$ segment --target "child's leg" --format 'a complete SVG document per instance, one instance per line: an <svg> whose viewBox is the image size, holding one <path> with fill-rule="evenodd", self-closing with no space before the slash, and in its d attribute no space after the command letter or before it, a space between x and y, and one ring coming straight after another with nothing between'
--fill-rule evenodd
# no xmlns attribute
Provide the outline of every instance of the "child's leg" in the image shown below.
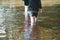
<svg viewBox="0 0 60 40"><path fill-rule="evenodd" d="M35 21L35 17L30 16L32 17L30 17L31 21L29 33L31 34L32 31L34 26Z"/></svg>
<svg viewBox="0 0 60 40"><path fill-rule="evenodd" d="M24 30L25 28L24 36L25 40L29 40L29 27L28 20L29 22L28 13L28 6L25 6L25 26Z"/></svg>
<svg viewBox="0 0 60 40"><path fill-rule="evenodd" d="M28 6L25 6L25 13L24 11L25 17L25 21L28 21Z"/></svg>
<svg viewBox="0 0 60 40"><path fill-rule="evenodd" d="M33 30L33 27L36 26L38 18L37 17L38 13L35 14L34 12L31 17L30 15L31 22L30 29L30 34Z"/></svg>
<svg viewBox="0 0 60 40"><path fill-rule="evenodd" d="M24 0L25 8L25 13L24 11L25 19L25 26L24 31L25 29L24 36L25 40L29 40L29 31L28 33L29 29L28 20L29 22L28 15L28 10L29 0Z"/></svg>
<svg viewBox="0 0 60 40"><path fill-rule="evenodd" d="M30 22L29 33L30 35L32 31L34 26L35 21L35 17L33 16L33 12L31 11L29 11L30 18L31 24Z"/></svg>
<svg viewBox="0 0 60 40"><path fill-rule="evenodd" d="M36 22L37 22L37 15L39 14L31 11L29 13L31 22L29 30L29 34L30 36L32 32Z"/></svg>
<svg viewBox="0 0 60 40"><path fill-rule="evenodd" d="M28 6L25 6L25 32L29 31L29 23L28 25L29 21L28 10Z"/></svg>
<svg viewBox="0 0 60 40"><path fill-rule="evenodd" d="M29 0L24 0L25 10L24 15L25 13L25 22L28 22L28 10Z"/></svg>

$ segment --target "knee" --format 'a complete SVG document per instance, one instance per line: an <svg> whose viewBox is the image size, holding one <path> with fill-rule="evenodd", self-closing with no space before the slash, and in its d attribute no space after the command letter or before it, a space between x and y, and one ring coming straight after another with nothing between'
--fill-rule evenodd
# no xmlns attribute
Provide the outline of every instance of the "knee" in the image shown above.
<svg viewBox="0 0 60 40"><path fill-rule="evenodd" d="M29 11L29 16L33 17L37 17L38 16L38 12Z"/></svg>

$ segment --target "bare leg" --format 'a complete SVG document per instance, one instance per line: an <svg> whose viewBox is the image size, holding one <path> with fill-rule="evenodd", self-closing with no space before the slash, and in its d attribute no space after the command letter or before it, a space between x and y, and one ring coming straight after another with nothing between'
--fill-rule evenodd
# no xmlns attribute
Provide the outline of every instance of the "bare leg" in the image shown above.
<svg viewBox="0 0 60 40"><path fill-rule="evenodd" d="M28 31L28 6L25 6L25 13L24 11L25 17L25 31Z"/></svg>
<svg viewBox="0 0 60 40"><path fill-rule="evenodd" d="M39 29L35 30L37 27L37 19L39 18L35 17L31 17L31 21L30 32L30 39L33 40L37 40L37 30Z"/></svg>
<svg viewBox="0 0 60 40"><path fill-rule="evenodd" d="M33 30L34 25L35 21L35 18L34 17L30 17L31 21L29 33L30 33L30 35Z"/></svg>
<svg viewBox="0 0 60 40"><path fill-rule="evenodd" d="M28 6L25 6L25 13L24 11L25 17L25 21L28 21Z"/></svg>
<svg viewBox="0 0 60 40"><path fill-rule="evenodd" d="M35 26L36 26L38 21L38 17L35 17Z"/></svg>

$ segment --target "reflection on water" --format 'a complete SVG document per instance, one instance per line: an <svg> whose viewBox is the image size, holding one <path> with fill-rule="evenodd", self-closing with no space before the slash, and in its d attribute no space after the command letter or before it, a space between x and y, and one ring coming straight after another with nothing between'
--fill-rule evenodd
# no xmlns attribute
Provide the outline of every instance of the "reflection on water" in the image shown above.
<svg viewBox="0 0 60 40"><path fill-rule="evenodd" d="M15 17L16 13L15 13L15 9L14 8L9 8L9 7L0 7L0 37L2 38L2 37L5 38L6 37L6 39L3 39L3 40L6 40L7 39L7 40L13 40L13 35L16 35L13 33L19 30L16 30L16 28L13 27L17 27L14 25L14 21L16 21ZM14 29L13 29L14 28ZM15 30L16 30L16 31Z"/></svg>
<svg viewBox="0 0 60 40"><path fill-rule="evenodd" d="M5 19L4 15L5 13L4 12L4 8L0 7L0 37L6 37L6 35L5 28L6 30L4 23Z"/></svg>
<svg viewBox="0 0 60 40"><path fill-rule="evenodd" d="M1 37L0 37L0 39L2 39L2 40L21 40L22 39L23 40L24 39L22 34L24 33L20 31L23 31L23 23L21 21L23 21L23 19L22 18L23 16L21 15L23 13L20 11L18 13L15 8L6 7L6 6L0 7L0 10L1 12L0 12L0 35ZM1 36L2 35L2 36Z"/></svg>

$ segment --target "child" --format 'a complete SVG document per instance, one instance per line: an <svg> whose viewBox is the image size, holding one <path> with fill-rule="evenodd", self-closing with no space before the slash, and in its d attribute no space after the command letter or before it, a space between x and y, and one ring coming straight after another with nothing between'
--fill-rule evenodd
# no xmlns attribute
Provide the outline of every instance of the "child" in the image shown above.
<svg viewBox="0 0 60 40"><path fill-rule="evenodd" d="M38 13L39 11L42 12L41 1L42 0L30 0L29 3L29 13L31 21L31 25L30 28L31 28L36 24L37 20Z"/></svg>
<svg viewBox="0 0 60 40"><path fill-rule="evenodd" d="M26 35L27 35L28 39L25 40L30 40L30 36L33 29L33 28L36 24L37 23L37 19L39 19L37 17L38 16L38 11L42 12L42 7L41 7L41 0L24 0L25 3L25 20L27 24L28 24L28 9L29 9L29 16L30 16L30 21L32 22L30 23L30 28L28 28L29 27L28 25L25 26L27 28L25 30L26 33L25 33L25 37L26 37ZM27 4L27 5L26 5ZM28 35L27 34L28 34Z"/></svg>
<svg viewBox="0 0 60 40"><path fill-rule="evenodd" d="M24 6L25 4L24 8L25 6L25 13L24 11L25 19L25 31L28 31L28 10L29 0L24 0Z"/></svg>
<svg viewBox="0 0 60 40"><path fill-rule="evenodd" d="M32 30L33 32L33 27L36 26L37 21L38 17L37 19L38 13L39 11L42 12L41 0L29 0L29 14L31 22L29 31L29 35L31 35Z"/></svg>
<svg viewBox="0 0 60 40"><path fill-rule="evenodd" d="M24 2L25 7L24 5L25 9L25 13L24 11L25 19L25 29L24 27L25 31L24 36L25 40L29 40L29 31L28 33L29 29L29 25L28 20L29 22L28 16L29 18L28 14L28 10L29 0L23 0Z"/></svg>

